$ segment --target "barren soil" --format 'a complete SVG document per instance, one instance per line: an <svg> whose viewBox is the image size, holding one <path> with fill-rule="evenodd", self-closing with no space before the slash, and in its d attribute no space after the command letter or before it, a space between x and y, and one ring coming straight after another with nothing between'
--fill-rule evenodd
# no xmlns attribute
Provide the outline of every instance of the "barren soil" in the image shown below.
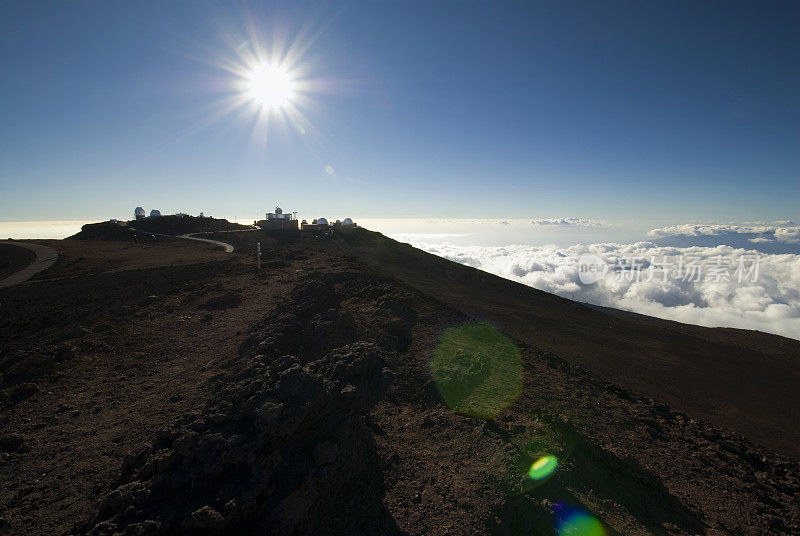
<svg viewBox="0 0 800 536"><path fill-rule="evenodd" d="M728 379L764 363L785 363L786 388L797 387L796 341L749 332L708 330L591 309L389 243L365 233L347 238L287 240L273 234L229 233L241 254L230 255L183 241L148 249L123 243L65 241L66 256L37 281L0 291L0 529L5 534L543 534L552 533L556 506L564 502L596 515L612 534L792 534L800 531L798 461L775 453L785 442L752 441L746 432L781 426L791 438L798 428L781 407L761 422L729 392ZM522 353L523 388L511 405L491 420L456 413L445 404L429 372L430 357L444 330L484 320L505 331ZM684 375L687 359L732 346L734 365L703 370L706 389L681 407L677 389L664 379L644 381L652 371ZM531 459L542 452L557 456L560 463L552 478L536 488L519 488ZM264 247L265 269L256 273L250 250L256 240ZM616 369L593 354L618 357ZM690 380L682 389L694 393Z"/></svg>

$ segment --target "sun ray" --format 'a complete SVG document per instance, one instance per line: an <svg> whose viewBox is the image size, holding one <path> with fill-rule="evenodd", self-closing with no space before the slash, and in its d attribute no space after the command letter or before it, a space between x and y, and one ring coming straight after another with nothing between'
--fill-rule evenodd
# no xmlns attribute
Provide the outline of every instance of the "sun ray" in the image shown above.
<svg viewBox="0 0 800 536"><path fill-rule="evenodd" d="M303 146L319 159L316 153L326 145L326 136L316 123L325 121L327 112L318 96L337 93L340 82L320 75L327 65L314 47L338 13L324 13L294 30L289 30L291 23L274 14L268 17L245 6L242 13L222 16L214 23L217 27L217 40L188 43L185 55L217 69L218 77L209 80L205 87L217 93L216 97L205 105L204 116L174 135L170 141L174 142L229 119L229 126L236 125L250 141L253 150L258 153L282 140L288 144Z"/></svg>

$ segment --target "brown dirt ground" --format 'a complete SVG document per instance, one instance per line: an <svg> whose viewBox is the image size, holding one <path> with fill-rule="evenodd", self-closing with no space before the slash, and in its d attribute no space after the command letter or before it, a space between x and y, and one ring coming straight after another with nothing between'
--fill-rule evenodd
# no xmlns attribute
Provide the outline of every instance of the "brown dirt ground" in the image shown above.
<svg viewBox="0 0 800 536"><path fill-rule="evenodd" d="M353 272L373 278L371 266L384 273L396 270L395 288L417 291L411 347L399 355L393 387L365 419L379 457L380 488L374 489L400 534L516 534L542 530L552 503L563 500L580 505L604 520L612 534L789 534L800 528L798 465L721 428L700 412L681 414L650 398L658 386L640 396L620 385L637 377L620 368L614 383L578 351L575 319L561 334L549 326L555 308L565 308L561 315L598 315L606 324L612 318L627 330L620 341L589 326L581 335L589 351L611 344L602 355L623 355L639 344L639 356L659 355L659 345L678 344L682 352L714 346L716 336L692 329L683 341L672 327L664 338L656 337L651 322L583 310L556 298L546 298L547 316L532 309L507 317L538 294L454 267L408 262L400 269L401 253L336 242L304 241L279 247L265 235L265 270L255 273L251 256L230 255L180 241L169 247L135 248L119 243L65 243L66 256L38 281L0 291L0 362L5 381L0 417L0 528L7 534L65 534L95 514L102 498L115 486L124 458L151 443L157 431L188 412L202 408L211 395L212 378L224 372L224 364L239 358L241 343L252 327L271 315L307 276ZM457 415L442 403L428 374L430 354L442 330L475 319L488 319L505 330L522 349L525 387L517 401L493 422ZM554 440L564 460L563 468L545 485L523 496L506 493L507 484L518 478L508 464L520 442L532 436ZM373 321L374 305L357 291L340 288L343 304L366 327ZM751 340L736 332L745 351L763 337L765 349L784 344L782 339L755 334ZM203 306L232 292L242 301L229 309ZM237 235L238 244L246 251L248 237ZM539 339L520 327L529 324ZM706 384L717 381L705 371Z"/></svg>
<svg viewBox="0 0 800 536"><path fill-rule="evenodd" d="M48 246L57 250L63 248L63 255L52 268L33 277L38 280L80 276L136 269L193 264L201 262L227 259L229 255L208 245L178 238L157 237L156 246L146 239L137 245L132 242L113 242L82 240L34 240L33 242Z"/></svg>
<svg viewBox="0 0 800 536"><path fill-rule="evenodd" d="M295 272L290 269L286 274L255 278L248 266L225 254L181 240L169 247L135 248L125 244L70 241L64 246L68 257L43 274L47 280L6 289L0 297L2 308L2 356L67 347L70 355L51 375L32 379L32 392L20 393L25 399L1 410L0 423L3 435L17 434L25 438L24 455L9 462L9 453L0 453L5 482L0 487L0 510L6 520L13 519L13 526L34 528L37 535L61 532L85 515L104 483L110 482L124 457L149 440L154 431L174 417L203 402L206 395L204 380L218 372L217 364L236 355L243 329L265 315L277 298L290 289ZM225 293L229 288L241 293L242 303L233 311L210 311L198 308L206 298ZM197 263L198 258L225 258L215 263ZM302 269L314 268L306 262Z"/></svg>

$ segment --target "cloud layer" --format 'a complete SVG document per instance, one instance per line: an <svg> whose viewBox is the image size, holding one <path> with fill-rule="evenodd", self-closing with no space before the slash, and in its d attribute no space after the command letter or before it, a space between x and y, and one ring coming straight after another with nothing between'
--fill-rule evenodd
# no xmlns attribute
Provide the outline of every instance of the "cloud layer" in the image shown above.
<svg viewBox="0 0 800 536"><path fill-rule="evenodd" d="M590 220L571 217L566 218L536 219L531 221L531 224L536 225L563 226L580 226L584 227L599 226L605 226L605 224Z"/></svg>
<svg viewBox="0 0 800 536"><path fill-rule="evenodd" d="M556 294L581 301L694 324L755 329L800 339L800 254L758 254L753 250L721 245L713 247L683 247L662 246L650 241L628 244L606 243L574 246L566 248L512 245L499 247L453 245L410 239L412 244L433 254ZM607 274L597 283L585 285L580 282L578 258L589 254L598 255L611 265ZM680 268L686 269L689 262L700 267L700 277L681 277ZM633 260L639 271L622 269ZM757 274L753 274L753 266L757 266Z"/></svg>
<svg viewBox="0 0 800 536"><path fill-rule="evenodd" d="M656 238L679 236L687 236L691 237L704 236L737 235L757 235L749 238L753 243L776 241L789 244L795 244L800 243L800 227L790 221L769 223L757 223L741 225L729 224L686 224L649 230L649 236Z"/></svg>
<svg viewBox="0 0 800 536"><path fill-rule="evenodd" d="M573 217L565 217L561 218L539 218L530 220L526 219L499 219L495 218L465 219L425 219L425 223L430 225L453 224L487 225L542 226L603 227L607 227L607 224L599 221Z"/></svg>

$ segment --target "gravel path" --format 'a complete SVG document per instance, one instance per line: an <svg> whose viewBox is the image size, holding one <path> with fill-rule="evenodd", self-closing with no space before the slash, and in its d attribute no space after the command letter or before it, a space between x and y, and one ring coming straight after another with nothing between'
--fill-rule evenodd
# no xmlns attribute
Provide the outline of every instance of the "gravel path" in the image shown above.
<svg viewBox="0 0 800 536"><path fill-rule="evenodd" d="M193 233L191 234L180 235L179 238L183 238L185 239L208 243L214 245L223 247L226 253L233 253L234 249L233 245L223 242L209 239L197 238L192 235L197 234L202 234L200 233Z"/></svg>
<svg viewBox="0 0 800 536"><path fill-rule="evenodd" d="M51 267L58 258L58 254L56 250L47 246L14 240L2 240L0 243L21 247L30 250L36 255L36 259L30 264L21 270L10 276L0 281L0 287L6 287L18 284L26 281L38 273Z"/></svg>

